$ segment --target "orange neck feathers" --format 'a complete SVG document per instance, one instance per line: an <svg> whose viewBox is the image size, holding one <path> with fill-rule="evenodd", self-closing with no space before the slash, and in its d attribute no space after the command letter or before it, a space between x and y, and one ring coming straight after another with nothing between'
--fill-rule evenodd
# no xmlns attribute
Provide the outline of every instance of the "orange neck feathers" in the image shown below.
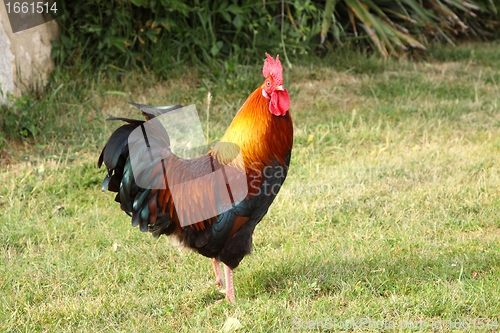
<svg viewBox="0 0 500 333"><path fill-rule="evenodd" d="M233 120L220 141L233 143L239 146L246 167L254 169L257 168L261 170L264 166L261 164L272 165L276 162L281 165L285 165L286 161L286 156L292 147L293 141L293 127L291 117L288 110L284 116L276 116L272 114L269 109L269 103L271 102L262 95L263 85L254 91L247 99ZM234 155L224 151L223 145L216 145L212 150L213 156L222 164L226 164L229 156Z"/></svg>

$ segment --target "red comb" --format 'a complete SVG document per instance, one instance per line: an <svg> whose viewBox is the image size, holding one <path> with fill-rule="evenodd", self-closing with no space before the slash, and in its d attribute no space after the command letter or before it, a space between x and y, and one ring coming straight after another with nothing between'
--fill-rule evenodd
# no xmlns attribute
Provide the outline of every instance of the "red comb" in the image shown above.
<svg viewBox="0 0 500 333"><path fill-rule="evenodd" d="M283 69L281 65L281 63L279 59L279 55L277 55L276 60L276 62L267 52L266 54L267 58L265 61L263 69L263 75L266 79L269 75L271 75L276 85L282 85L283 83Z"/></svg>

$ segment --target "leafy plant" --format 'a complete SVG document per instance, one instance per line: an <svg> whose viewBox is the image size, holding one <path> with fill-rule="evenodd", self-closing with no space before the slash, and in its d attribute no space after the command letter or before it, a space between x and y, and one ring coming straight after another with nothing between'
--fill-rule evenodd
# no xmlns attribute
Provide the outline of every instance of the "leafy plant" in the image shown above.
<svg viewBox="0 0 500 333"><path fill-rule="evenodd" d="M14 137L20 137L26 139L34 138L38 135L38 130L36 125L36 121L32 112L30 112L31 106L34 102L34 97L30 95L23 95L15 100L12 107L3 106L0 108L2 117L0 125L2 130L7 136ZM15 99L13 95L9 93L7 93L9 104Z"/></svg>
<svg viewBox="0 0 500 333"><path fill-rule="evenodd" d="M498 6L498 0L468 0L464 1L454 0L394 0L327 0L322 23L321 44L326 40L327 34L331 31L336 40L341 43L341 36L346 39L368 38L372 46L385 58L390 54L398 55L411 48L425 50L428 43L435 39L443 40L453 45L454 39L466 36L470 36L486 38L494 36L494 27L500 24L492 19L497 15L495 1Z"/></svg>
<svg viewBox="0 0 500 333"><path fill-rule="evenodd" d="M113 68L125 70L132 67L153 70L159 74L166 74L171 69L186 63L197 65L221 66L226 61L232 61L237 64L253 63L258 53L260 59L265 51L275 53L284 49L281 43L281 1L258 2L250 0L240 1L219 0L215 1L140 0L120 1L87 0L77 2L63 1L64 11L72 14L57 18L64 31L60 41L53 41L53 57L66 68L84 70L90 66L103 65ZM320 13L315 5L310 2L301 0L292 4L294 16L291 20L285 20L283 35L287 50L293 54L306 54L311 48L311 40L319 34ZM291 8L287 3L288 13Z"/></svg>
<svg viewBox="0 0 500 333"><path fill-rule="evenodd" d="M320 50L323 43L329 49L346 44L353 44L377 50L382 56L397 55L412 49L423 50L434 40L442 40L452 44L454 40L468 36L480 38L494 37L498 23L497 8L500 0L330 0L322 1L300 0L277 1L227 0L193 0L189 1L171 0L96 0L74 1L63 0L63 11L69 14L57 18L63 29L61 39L53 42L53 57L65 68L82 72L91 67L103 66L123 71L133 68L144 68L166 77L172 69L184 64L196 65L204 70L224 69L224 62L231 61L236 64L252 64L266 52L297 56Z"/></svg>

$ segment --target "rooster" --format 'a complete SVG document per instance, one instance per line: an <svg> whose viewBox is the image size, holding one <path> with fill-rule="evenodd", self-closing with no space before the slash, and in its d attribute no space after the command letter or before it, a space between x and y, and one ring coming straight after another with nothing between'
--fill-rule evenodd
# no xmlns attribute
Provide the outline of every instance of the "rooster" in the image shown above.
<svg viewBox="0 0 500 333"><path fill-rule="evenodd" d="M154 159L142 161L145 166L140 176L151 182L152 186L138 185L138 176L134 177L130 147L133 143L131 133L137 129L144 128L146 121L121 118L111 118L107 120L121 120L127 122L112 134L99 157L98 166L106 165L107 175L102 186L103 191L117 192L115 200L121 204L121 209L131 216L133 226L140 225L140 230L152 232L156 238L165 233L175 243L188 248L211 259L216 278L216 284L225 289L225 300L235 304L235 299L232 272L252 249L252 235L256 226L267 212L287 176L293 142L293 127L289 109L290 103L288 91L283 87L283 70L278 55L275 61L267 52L263 70L264 82L247 99L236 115L222 138L206 155L191 159L180 158L171 151L168 135L164 128L157 127L149 137L150 144L155 146ZM230 201L223 210L206 207L199 203L200 196L208 196L215 203L224 189L229 193ZM148 122L153 121L158 116L181 107L177 106L156 109L142 105L133 104L141 109ZM174 201L172 187L187 180L196 180L195 185L185 189ZM214 178L207 180L206 175L213 174L214 170L224 170L224 180L227 186L215 186ZM243 177L244 190L233 194L228 183L240 183ZM200 211L213 209L211 216L199 215ZM168 178L165 173L177 173L177 178ZM225 282L222 276L220 262L224 268ZM244 174L238 181L238 172ZM192 220L186 224L186 217Z"/></svg>

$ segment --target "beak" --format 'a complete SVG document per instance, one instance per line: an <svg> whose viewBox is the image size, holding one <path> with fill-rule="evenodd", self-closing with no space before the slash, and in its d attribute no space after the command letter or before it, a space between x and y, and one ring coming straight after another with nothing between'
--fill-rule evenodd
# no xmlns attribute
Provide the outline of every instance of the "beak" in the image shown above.
<svg viewBox="0 0 500 333"><path fill-rule="evenodd" d="M276 90L280 91L284 91L285 89L283 85L279 85L281 86L277 86L276 89Z"/></svg>

